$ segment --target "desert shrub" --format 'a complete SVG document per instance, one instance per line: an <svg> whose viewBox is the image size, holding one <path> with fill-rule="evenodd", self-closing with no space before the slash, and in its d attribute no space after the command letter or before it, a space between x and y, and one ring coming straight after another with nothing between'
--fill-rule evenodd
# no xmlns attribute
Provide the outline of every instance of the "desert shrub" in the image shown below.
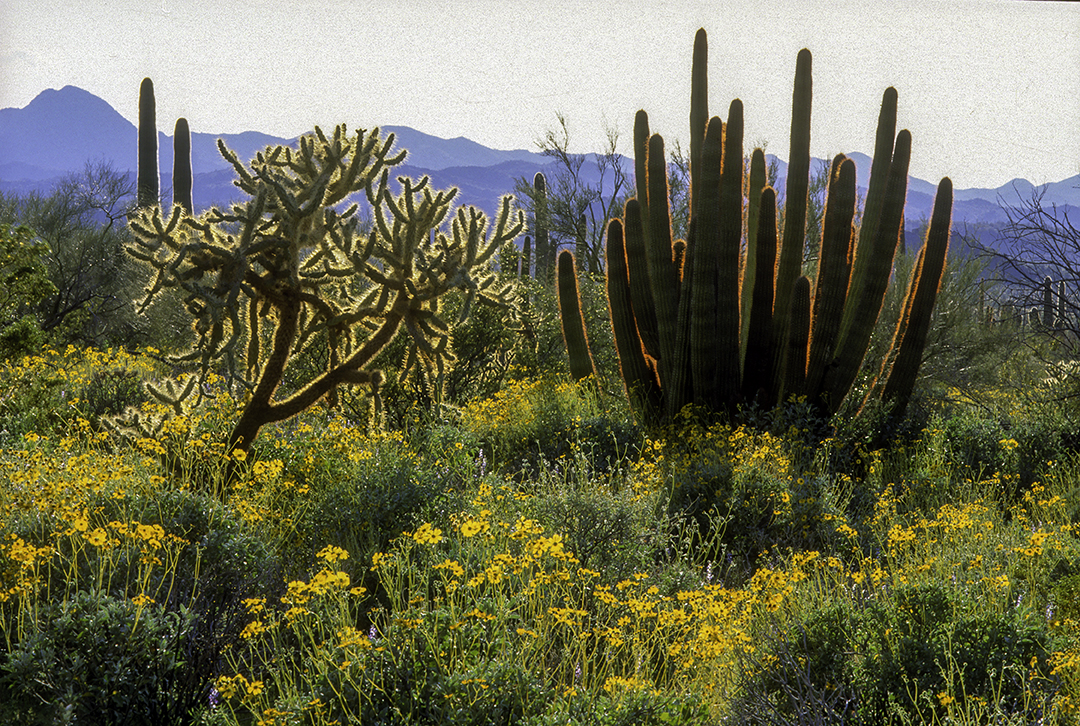
<svg viewBox="0 0 1080 726"><path fill-rule="evenodd" d="M551 531L561 533L567 547L585 568L603 569L606 584L626 579L636 572L649 569L659 543L661 530L650 520L653 513L647 502L636 502L632 491L613 493L602 489L588 490L567 487L547 491L529 498L526 509L531 518L544 523Z"/></svg>
<svg viewBox="0 0 1080 726"><path fill-rule="evenodd" d="M775 546L813 549L835 539L835 528L844 522L842 476L817 475L798 465L807 460L806 445L801 435L789 439L746 426L733 428L724 424L705 426L691 420L667 433L664 457L670 469L671 487L667 510L674 519L689 518L695 522L703 544L710 548L706 558L735 560L742 569L752 570L760 554Z"/></svg>
<svg viewBox="0 0 1080 726"><path fill-rule="evenodd" d="M160 606L79 591L59 602L46 604L38 616L38 628L0 657L0 713L5 723L41 724L70 722L113 726L125 724L186 724L189 710L197 704L179 698L173 686L184 679L190 665L186 661L186 638L192 620L189 610L166 611Z"/></svg>
<svg viewBox="0 0 1080 726"><path fill-rule="evenodd" d="M95 428L100 428L102 416L116 416L129 407L138 407L148 400L142 384L142 375L134 370L122 368L96 370L77 395L81 403L80 410Z"/></svg>
<svg viewBox="0 0 1080 726"><path fill-rule="evenodd" d="M137 405L146 399L141 389L141 381L155 374L157 365L151 356L153 349L142 352L131 352L121 349L80 349L70 346L63 350L46 347L26 356L0 363L0 428L17 437L27 433L68 435L77 427L79 419L87 419L96 429L105 415L117 413L127 406Z"/></svg>
<svg viewBox="0 0 1080 726"><path fill-rule="evenodd" d="M945 722L959 714L981 714L983 718L1013 718L1027 722L1047 712L1058 683L1050 676L1050 638L1045 626L1032 622L1016 609L983 615L952 588L938 584L901 587L886 598L875 600L863 608L840 600L762 638L763 649L755 654L735 710L742 723L838 723L869 724Z"/></svg>
<svg viewBox="0 0 1080 726"><path fill-rule="evenodd" d="M461 488L461 479L452 464L437 460L426 467L416 452L398 434L384 434L367 437L357 430L340 427L329 433L340 435L339 442L344 448L336 458L328 435L322 438L322 461L313 467L319 474L307 473L304 480L311 489L310 501L297 526L297 540L309 557L329 543L341 547L357 558L368 558L372 553L385 550L390 542L415 523L417 516L447 491ZM338 465L328 470L323 468L329 459L337 459Z"/></svg>
<svg viewBox="0 0 1080 726"><path fill-rule="evenodd" d="M641 446L643 431L634 421L625 400L604 397L597 393L594 382L571 383L549 379L515 382L491 398L472 402L462 408L458 425L483 445L497 470L522 480L536 476L545 464L561 460L568 461L575 446L585 451L592 466L598 470L608 470Z"/></svg>

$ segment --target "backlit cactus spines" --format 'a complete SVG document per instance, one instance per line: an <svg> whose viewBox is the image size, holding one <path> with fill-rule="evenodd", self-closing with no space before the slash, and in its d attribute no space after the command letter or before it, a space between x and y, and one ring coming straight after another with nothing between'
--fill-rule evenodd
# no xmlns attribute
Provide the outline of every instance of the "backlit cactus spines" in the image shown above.
<svg viewBox="0 0 1080 726"><path fill-rule="evenodd" d="M656 395L646 407L640 396L633 401L638 411L670 421L688 402L731 414L745 404L767 409L791 395L803 396L822 413L835 413L854 385L882 306L902 227L911 139L907 131L896 132L896 91L887 89L879 116L875 156L861 235L855 233L856 178L854 161L838 154L831 167L815 285L801 275L810 168L811 55L801 50L796 66L791 125L792 131L782 245L777 228L776 191L767 185L764 154L758 149L751 158L749 183L744 190L742 103L733 101L726 126L719 117L703 122L707 110L704 30L695 39L691 111L691 199L686 241L672 241L664 138L650 131L644 111L635 118L635 143L638 197L626 203L623 223L609 225L608 295L624 381ZM928 251L920 267L903 323L913 329L897 336L889 358L900 360L889 391L902 406L917 369L940 277L945 256ZM934 235L947 235L951 193L946 179L935 207ZM750 211L744 214L744 193Z"/></svg>
<svg viewBox="0 0 1080 726"><path fill-rule="evenodd" d="M137 183L137 205L142 208L156 206L159 202L159 191L158 144L156 122L156 104L153 83L150 78L144 78L140 86L139 105Z"/></svg>
<svg viewBox="0 0 1080 726"><path fill-rule="evenodd" d="M564 250L558 255L557 278L558 299L564 339L568 353L570 373L574 381L596 375L585 331L585 326L582 314L574 258L569 251Z"/></svg>
<svg viewBox="0 0 1080 726"><path fill-rule="evenodd" d="M181 205L188 214L193 214L192 187L193 183L191 160L191 146L189 126L186 118L180 117L176 122L174 132L174 161L172 182L173 186L173 203Z"/></svg>

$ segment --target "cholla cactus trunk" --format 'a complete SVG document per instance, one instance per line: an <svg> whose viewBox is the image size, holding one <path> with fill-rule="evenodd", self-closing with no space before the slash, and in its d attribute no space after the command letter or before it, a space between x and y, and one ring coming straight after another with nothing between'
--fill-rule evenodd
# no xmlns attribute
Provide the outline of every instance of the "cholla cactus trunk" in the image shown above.
<svg viewBox="0 0 1080 726"><path fill-rule="evenodd" d="M557 276L558 300L564 340L568 352L570 373L574 380L580 380L596 374L586 335L577 280L574 256L568 251L564 250L558 255Z"/></svg>
<svg viewBox="0 0 1080 726"><path fill-rule="evenodd" d="M159 202L159 190L160 186L158 160L158 144L156 122L156 104L153 83L150 78L144 78L140 86L139 107L137 174L137 203L140 208L156 206Z"/></svg>
<svg viewBox="0 0 1080 726"><path fill-rule="evenodd" d="M173 203L178 204L189 214L193 214L193 178L191 160L191 146L189 126L187 120L181 117L176 121L174 133L174 161L172 181L173 185Z"/></svg>

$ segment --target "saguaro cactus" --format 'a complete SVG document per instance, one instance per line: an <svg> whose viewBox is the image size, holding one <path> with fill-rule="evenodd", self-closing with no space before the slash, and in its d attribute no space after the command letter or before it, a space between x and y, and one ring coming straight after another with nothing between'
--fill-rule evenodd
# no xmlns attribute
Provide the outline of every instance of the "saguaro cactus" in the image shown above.
<svg viewBox="0 0 1080 726"><path fill-rule="evenodd" d="M534 178L534 223L535 277L546 284L550 282L554 256L554 251L550 246L546 179L541 172L537 172Z"/></svg>
<svg viewBox="0 0 1080 726"><path fill-rule="evenodd" d="M191 160L191 151L190 132L186 118L180 117L176 122L174 133L174 161L172 182L173 186L173 204L179 204L189 214L193 214L192 188L193 182Z"/></svg>
<svg viewBox="0 0 1080 726"><path fill-rule="evenodd" d="M824 413L835 413L855 382L880 313L902 226L911 138L907 131L896 132L897 93L891 87L884 92L861 232L855 233L856 179L854 162L841 154L834 159L830 174L815 285L800 275L810 168L811 54L805 49L798 54L792 107L791 138L783 232L778 234L775 190L765 186L764 154L755 149L744 209L743 108L738 99L731 103L726 124L719 118L707 118L706 32L699 30L694 44L690 124L691 201L687 240L672 240L663 138L649 132L648 116L640 110L635 119L637 198L627 202L622 222L608 224L608 299L623 378L634 405L647 419L669 419L690 402L715 411L731 411L747 403L768 408L792 396L805 396ZM879 388L902 409L914 383L945 259L951 210L951 183L944 178L936 198L931 232L905 304L905 312L888 359L893 361Z"/></svg>
<svg viewBox="0 0 1080 726"><path fill-rule="evenodd" d="M150 78L144 78L140 86L139 105L137 185L137 203L139 207L149 207L159 204L159 186L158 149L156 119L156 104L153 83Z"/></svg>

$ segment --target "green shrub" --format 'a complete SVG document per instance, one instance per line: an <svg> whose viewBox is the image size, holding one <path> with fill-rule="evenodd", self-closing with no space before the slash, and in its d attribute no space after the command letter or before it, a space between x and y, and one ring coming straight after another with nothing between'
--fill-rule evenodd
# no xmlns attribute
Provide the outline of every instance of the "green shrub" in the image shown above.
<svg viewBox="0 0 1080 726"><path fill-rule="evenodd" d="M982 614L977 603L967 603L946 585L901 586L888 600L874 602L863 608L842 602L808 613L806 617L763 639L765 653L756 653L754 665L746 669L743 694L735 709L743 723L838 723L867 724L948 722L949 715L977 713L999 719L1016 719L1028 723L1048 710L1057 684L1049 675L1050 642L1045 627L1030 623L1020 610L1011 609L1002 614Z"/></svg>
<svg viewBox="0 0 1080 726"><path fill-rule="evenodd" d="M0 721L13 724L85 723L106 726L187 723L188 711L197 704L181 699L175 685L184 681L190 665L186 660L187 639L192 617L190 611L167 611L153 604L142 607L129 600L78 592L64 601L46 606L39 618L39 629L0 658Z"/></svg>

